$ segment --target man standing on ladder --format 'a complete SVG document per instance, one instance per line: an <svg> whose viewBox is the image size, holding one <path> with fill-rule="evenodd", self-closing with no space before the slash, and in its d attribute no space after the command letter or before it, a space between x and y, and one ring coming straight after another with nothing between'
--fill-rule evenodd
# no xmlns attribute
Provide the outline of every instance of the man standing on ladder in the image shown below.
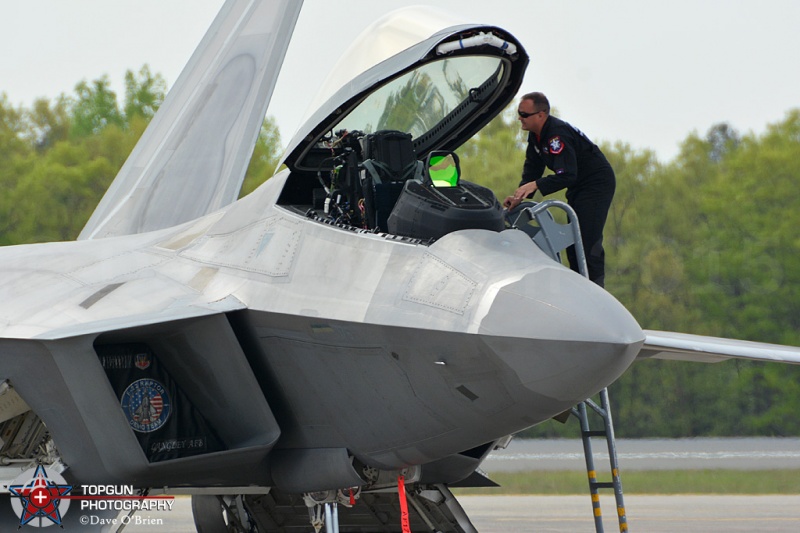
<svg viewBox="0 0 800 533"><path fill-rule="evenodd" d="M518 108L519 119L522 130L529 132L525 161L520 185L513 195L505 199L504 206L511 211L525 198L530 198L538 190L545 196L566 188L567 201L577 214L590 280L603 287L605 275L603 239L603 230L615 190L616 182L613 170L603 153L588 137L575 127L551 115L549 101L543 93L534 92L523 95ZM571 269L580 272L574 247L568 247L567 255ZM546 166L555 173L542 178Z"/></svg>

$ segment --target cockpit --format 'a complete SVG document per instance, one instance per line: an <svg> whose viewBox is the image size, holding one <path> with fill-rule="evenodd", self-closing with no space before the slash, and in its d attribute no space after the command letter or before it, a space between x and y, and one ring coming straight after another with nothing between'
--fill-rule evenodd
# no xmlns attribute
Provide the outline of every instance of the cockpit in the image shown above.
<svg viewBox="0 0 800 533"><path fill-rule="evenodd" d="M431 240L458 229L475 228L503 230L502 209L492 191L463 178L456 149L492 119L516 95L528 58L517 42L497 28L468 26L447 30L384 61L356 77L330 98L291 141L284 161L291 171L277 204L321 221L356 230Z"/></svg>

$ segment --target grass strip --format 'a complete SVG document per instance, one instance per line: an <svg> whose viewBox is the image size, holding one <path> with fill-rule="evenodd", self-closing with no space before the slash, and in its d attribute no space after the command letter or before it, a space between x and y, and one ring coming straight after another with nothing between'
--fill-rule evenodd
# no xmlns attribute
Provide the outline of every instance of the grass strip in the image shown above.
<svg viewBox="0 0 800 533"><path fill-rule="evenodd" d="M621 471L623 493L634 494L800 494L800 470L714 470L679 470ZM508 472L488 473L489 478L502 486L498 488L465 488L453 489L455 494L469 495L478 494L524 494L571 495L588 493L587 473L578 471L533 471L529 472ZM610 474L598 473L598 482L611 481Z"/></svg>

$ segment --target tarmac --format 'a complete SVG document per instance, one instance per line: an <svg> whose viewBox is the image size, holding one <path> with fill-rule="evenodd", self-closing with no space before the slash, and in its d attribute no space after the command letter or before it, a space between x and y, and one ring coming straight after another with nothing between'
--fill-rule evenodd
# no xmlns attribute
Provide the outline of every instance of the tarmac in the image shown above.
<svg viewBox="0 0 800 533"><path fill-rule="evenodd" d="M800 496L720 496L698 495L664 496L650 495L625 495L627 525L630 532L655 533L695 532L710 533L797 533L800 529ZM592 533L596 531L589 496L518 496L460 497L459 499L479 533L531 532L542 533ZM610 533L621 531L615 511L613 495L601 496L603 530Z"/></svg>
<svg viewBox="0 0 800 533"><path fill-rule="evenodd" d="M622 472L635 470L698 469L766 470L783 469L800 469L800 438L696 438L674 439L616 439L618 461ZM578 439L513 439L506 449L494 451L481 465L481 469L487 472L502 472L556 470L585 470L585 459L582 441ZM592 442L596 466L608 466L609 459L607 446L604 439L593 437Z"/></svg>
<svg viewBox="0 0 800 533"><path fill-rule="evenodd" d="M784 496L730 496L684 495L679 496L625 495L628 530L633 533L673 533L677 532L720 533L797 533L800 529L800 495ZM589 496L463 496L459 499L478 531L484 533L531 532L536 533L592 533L596 532ZM144 513L133 516L144 521L138 524L134 520L124 529L125 533L195 533L189 497L177 497L172 512ZM611 533L619 531L619 525L615 513L613 496L601 497L604 531Z"/></svg>
<svg viewBox="0 0 800 533"><path fill-rule="evenodd" d="M647 495L624 493L628 531L647 533L701 532L706 533L800 533L800 495ZM704 439L648 440L617 440L617 452L623 475L626 470L691 469L800 469L800 438ZM592 533L596 532L589 494L569 496L460 496L459 500L478 531L484 533L530 532L541 533ZM496 450L481 466L486 471L586 470L581 440L515 440L504 450ZM177 497L171 512L135 515L124 533L195 533L188 497ZM620 532L613 493L602 493L600 502L603 512L602 523L605 532ZM605 442L594 439L595 464L608 459Z"/></svg>

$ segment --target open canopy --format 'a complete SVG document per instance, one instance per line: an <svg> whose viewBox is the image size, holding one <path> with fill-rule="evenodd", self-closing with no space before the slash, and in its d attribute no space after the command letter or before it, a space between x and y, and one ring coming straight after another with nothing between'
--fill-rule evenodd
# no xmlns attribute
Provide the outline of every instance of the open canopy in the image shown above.
<svg viewBox="0 0 800 533"><path fill-rule="evenodd" d="M345 84L314 112L289 143L283 162L292 170L315 171L330 167L330 144L345 131L369 133L381 130L395 130L412 134L416 156L423 159L430 150L453 150L484 126L517 95L529 58L518 41L504 30L492 26L461 25L448 27L363 71ZM385 33L398 31L390 20L372 27L367 39L379 43ZM408 17L401 16L398 23L408 24Z"/></svg>

